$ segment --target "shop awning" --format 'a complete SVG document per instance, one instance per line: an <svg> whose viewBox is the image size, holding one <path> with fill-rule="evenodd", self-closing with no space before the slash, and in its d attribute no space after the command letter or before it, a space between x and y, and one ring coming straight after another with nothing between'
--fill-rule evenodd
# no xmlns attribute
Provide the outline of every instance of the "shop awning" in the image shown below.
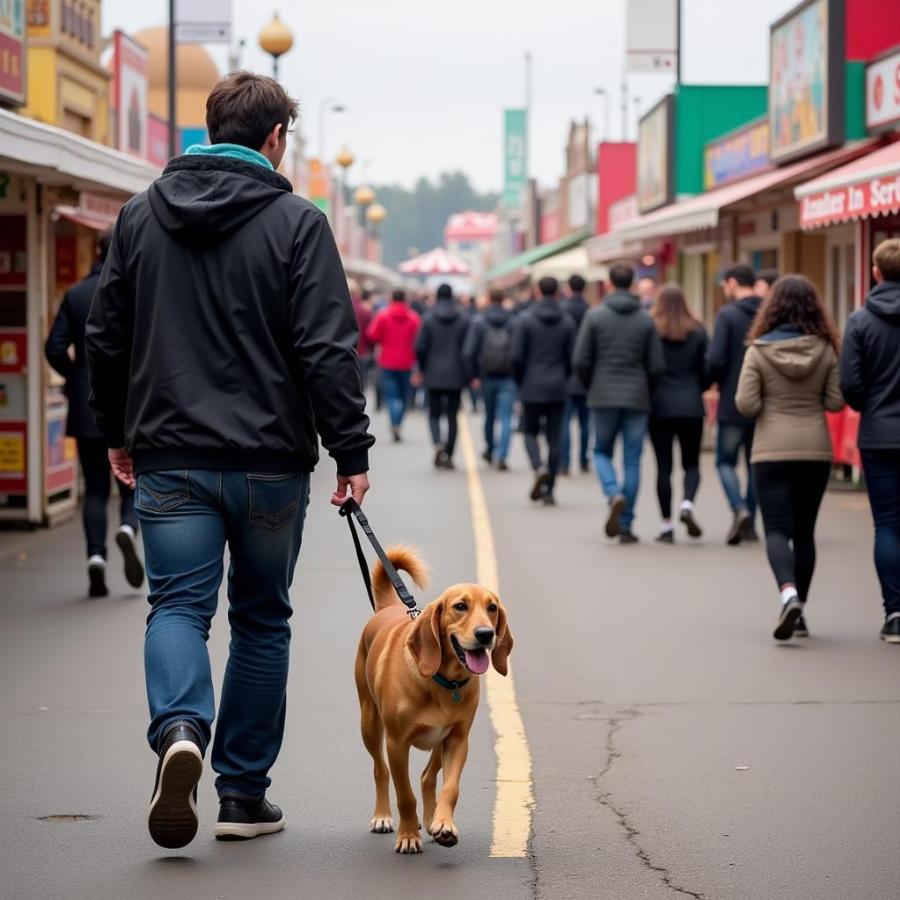
<svg viewBox="0 0 900 900"><path fill-rule="evenodd" d="M509 259L487 271L484 277L486 282L513 281L516 275L523 276L527 275L530 266L544 259L555 255L578 245L582 243L588 235L588 231L580 231L557 240L534 247L527 251Z"/></svg>
<svg viewBox="0 0 900 900"><path fill-rule="evenodd" d="M114 221L99 218L84 214L74 207L60 205L55 208L54 212L57 217L99 232L105 231L114 225Z"/></svg>
<svg viewBox="0 0 900 900"><path fill-rule="evenodd" d="M589 282L596 282L605 280L608 276L608 269L604 266L591 264L586 246L581 245L545 258L533 264L527 268L528 275L534 280L549 276L564 281L576 273Z"/></svg>
<svg viewBox="0 0 900 900"><path fill-rule="evenodd" d="M798 182L839 165L866 153L873 145L873 141L862 141L780 168L771 170L718 189L694 196L637 218L622 227L616 234L624 242L670 237L682 233L717 228L721 211L753 198L757 195L774 189L791 187Z"/></svg>
<svg viewBox="0 0 900 900"><path fill-rule="evenodd" d="M802 229L812 229L836 223L900 212L900 139L802 185L794 191L800 205L800 224Z"/></svg>
<svg viewBox="0 0 900 900"><path fill-rule="evenodd" d="M112 191L132 195L146 189L161 172L158 168L147 162L63 130L5 110L0 110L0 166L5 170L36 176L45 184L62 184L82 190Z"/></svg>

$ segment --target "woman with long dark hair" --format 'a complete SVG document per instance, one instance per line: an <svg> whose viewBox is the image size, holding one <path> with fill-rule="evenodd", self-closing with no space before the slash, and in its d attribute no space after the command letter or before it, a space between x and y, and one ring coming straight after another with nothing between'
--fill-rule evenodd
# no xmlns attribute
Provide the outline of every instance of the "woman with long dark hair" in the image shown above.
<svg viewBox="0 0 900 900"><path fill-rule="evenodd" d="M654 305L652 315L662 341L665 360L665 372L655 387L652 399L649 431L657 462L657 493L662 519L662 528L657 540L664 543L674 543L674 527L672 517L672 478L674 441L678 439L684 476L680 519L691 537L699 538L703 533L694 515L694 502L700 481L699 459L703 432L704 408L702 396L708 385L705 357L709 338L704 327L688 308L683 291L678 285L668 284L661 289Z"/></svg>
<svg viewBox="0 0 900 900"><path fill-rule="evenodd" d="M741 413L756 420L751 462L765 528L768 559L781 594L781 609L773 637L778 640L808 635L804 613L816 561L814 534L817 516L830 475L832 448L824 412L841 410L844 405L838 374L838 336L813 285L801 275L788 275L778 280L759 311L748 335L749 346L741 372L735 401Z"/></svg>

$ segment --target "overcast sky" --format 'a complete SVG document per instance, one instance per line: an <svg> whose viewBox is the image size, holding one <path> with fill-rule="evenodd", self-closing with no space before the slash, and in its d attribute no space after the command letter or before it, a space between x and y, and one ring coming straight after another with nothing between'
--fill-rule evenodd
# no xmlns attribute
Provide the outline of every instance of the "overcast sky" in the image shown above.
<svg viewBox="0 0 900 900"><path fill-rule="evenodd" d="M532 171L543 184L553 184L562 172L564 143L570 118L590 116L598 139L604 122L603 99L593 92L603 86L612 97L611 137L621 138L620 96L624 54L625 0L260 0L234 0L234 36L248 39L241 65L269 73L272 62L257 46L257 34L276 8L295 35L294 49L281 60L281 80L302 103L302 128L314 155L319 148L319 103L331 96L346 105L347 112L328 115L326 131L328 157L346 144L360 160L350 179L411 184L418 177L461 168L480 189L500 189L502 177L502 108L524 104L524 53L530 49L534 59L534 96L531 135ZM684 80L693 83L763 83L767 81L768 25L796 4L796 0L683 0ZM167 0L102 0L105 34L117 27L129 32L165 22ZM636 113L646 111L672 85L667 76L630 76L629 135L634 138ZM211 49L225 72L227 54L224 48Z"/></svg>

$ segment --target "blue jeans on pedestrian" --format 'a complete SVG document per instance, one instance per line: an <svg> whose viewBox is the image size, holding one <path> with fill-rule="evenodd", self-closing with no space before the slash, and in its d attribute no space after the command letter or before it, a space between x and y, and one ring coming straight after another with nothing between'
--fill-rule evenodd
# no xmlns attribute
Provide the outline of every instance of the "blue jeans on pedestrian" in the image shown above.
<svg viewBox="0 0 900 900"><path fill-rule="evenodd" d="M876 570L880 581L886 614L900 613L900 449L861 449L861 455L875 528L875 542L874 553Z"/></svg>
<svg viewBox="0 0 900 900"><path fill-rule="evenodd" d="M223 575L223 556L227 544L230 554L227 589L231 639L211 757L219 796L262 797L271 782L267 775L279 752L284 730L291 615L289 592L299 552L309 492L310 474L256 474L243 471L180 470L145 473L138 477L136 506L143 534L151 610L145 636L145 673L151 720L148 735L151 748L157 751L168 729L180 722L190 723L201 737L204 751L209 744L215 712L214 692L206 643Z"/></svg>
<svg viewBox="0 0 900 900"><path fill-rule="evenodd" d="M482 382L482 392L485 408L484 434L486 450L491 453L498 462L505 462L508 455L512 431L512 418L516 395L516 383L511 377L486 376ZM496 439L496 426L498 419L500 426L499 442Z"/></svg>
<svg viewBox="0 0 900 900"><path fill-rule="evenodd" d="M410 387L411 375L410 371L393 370L381 368L380 375L383 397L388 409L390 423L392 428L400 428L404 419L410 396Z"/></svg>
<svg viewBox="0 0 900 900"><path fill-rule="evenodd" d="M623 528L630 529L635 517L635 507L640 486L641 458L648 427L648 414L639 410L618 408L594 409L595 446L594 457L597 476L608 500L620 494L625 497L626 505L620 521ZM613 460L615 444L619 433L623 439L624 470L622 480L618 477Z"/></svg>
<svg viewBox="0 0 900 900"><path fill-rule="evenodd" d="M736 512L745 508L753 520L756 512L757 504L751 469L750 459L754 432L754 425L745 426L737 424L719 423L717 430L716 463L722 486L732 510ZM747 483L746 492L742 495L739 477L736 470L742 448L744 453L747 475Z"/></svg>
<svg viewBox="0 0 900 900"><path fill-rule="evenodd" d="M561 444L561 467L566 470L570 468L571 458L571 422L573 415L577 417L579 432L579 464L584 469L588 464L588 450L590 431L590 415L587 405L587 399L584 394L570 395L567 399L563 417Z"/></svg>

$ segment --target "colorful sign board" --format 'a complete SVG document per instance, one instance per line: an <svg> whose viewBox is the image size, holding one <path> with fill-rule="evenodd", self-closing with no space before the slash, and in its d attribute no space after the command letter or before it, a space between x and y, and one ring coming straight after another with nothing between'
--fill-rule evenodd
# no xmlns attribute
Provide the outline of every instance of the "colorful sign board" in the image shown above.
<svg viewBox="0 0 900 900"><path fill-rule="evenodd" d="M640 213L645 213L672 202L674 195L674 98L668 94L640 120L638 131L637 172L637 194Z"/></svg>
<svg viewBox="0 0 900 900"><path fill-rule="evenodd" d="M900 211L900 167L896 172L877 177L864 179L854 183L835 187L805 196L800 200L800 224L803 229L819 227L838 222L876 216Z"/></svg>
<svg viewBox="0 0 900 900"><path fill-rule="evenodd" d="M844 0L806 0L770 27L770 72L769 95L770 156L775 163L785 162L841 142L844 134L844 56L843 52Z"/></svg>
<svg viewBox="0 0 900 900"><path fill-rule="evenodd" d="M708 190L749 176L764 170L770 166L769 151L769 121L765 119L747 125L707 144L704 153L704 189Z"/></svg>
<svg viewBox="0 0 900 900"><path fill-rule="evenodd" d="M25 0L0 0L0 105L19 106L25 103L25 57L24 10Z"/></svg>
<svg viewBox="0 0 900 900"><path fill-rule="evenodd" d="M521 209L524 202L528 176L527 109L505 109L504 114L504 187L501 202L503 207L510 209Z"/></svg>
<svg viewBox="0 0 900 900"><path fill-rule="evenodd" d="M900 125L900 46L866 66L866 126L869 131L875 133L890 130Z"/></svg>
<svg viewBox="0 0 900 900"><path fill-rule="evenodd" d="M626 72L648 73L674 73L677 69L679 0L629 0L626 4Z"/></svg>
<svg viewBox="0 0 900 900"><path fill-rule="evenodd" d="M113 94L116 113L116 136L118 149L143 158L148 157L148 92L149 88L148 73L148 51L127 35L118 30L114 33L113 52Z"/></svg>

